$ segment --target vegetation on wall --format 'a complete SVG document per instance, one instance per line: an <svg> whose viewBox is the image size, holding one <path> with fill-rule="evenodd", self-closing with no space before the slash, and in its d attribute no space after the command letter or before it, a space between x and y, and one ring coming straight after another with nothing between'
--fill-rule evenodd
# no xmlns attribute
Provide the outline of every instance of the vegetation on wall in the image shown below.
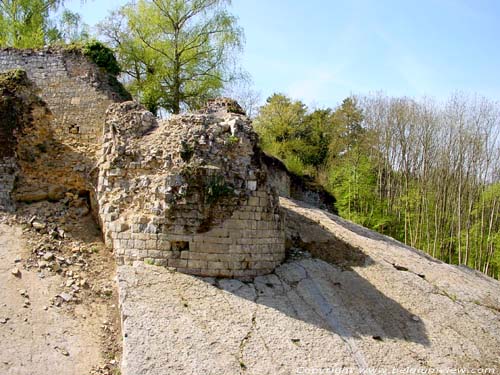
<svg viewBox="0 0 500 375"><path fill-rule="evenodd" d="M500 110L497 104L482 98L472 98L456 95L443 104L428 99L420 101L407 98L390 98L380 95L347 99L336 109L318 109L311 111L301 102L276 93L267 100L255 122L264 150L279 158L294 172L312 176L336 196L338 212L342 216L423 250L437 258L453 264L463 264L499 279L500 273Z"/></svg>
<svg viewBox="0 0 500 375"><path fill-rule="evenodd" d="M116 59L112 50L101 42L94 40L92 40L82 45L82 53L86 56L90 58L96 65L105 69L109 73L116 76L122 71Z"/></svg>

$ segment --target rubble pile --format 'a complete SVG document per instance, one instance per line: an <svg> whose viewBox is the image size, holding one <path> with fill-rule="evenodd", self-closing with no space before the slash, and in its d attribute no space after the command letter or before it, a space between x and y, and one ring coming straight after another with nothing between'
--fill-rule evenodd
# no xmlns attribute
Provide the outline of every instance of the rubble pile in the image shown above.
<svg viewBox="0 0 500 375"><path fill-rule="evenodd" d="M23 234L29 250L28 256L16 258L11 272L14 277L21 277L26 272L34 273L41 279L57 277L60 281L56 292L49 296L42 310L57 309L64 314L75 315L79 305L94 306L109 305L109 311L114 313L101 323L101 343L103 355L110 360L103 364L96 365L92 373L97 375L110 374L118 368L121 348L119 340L120 331L117 314L116 291L112 277L114 265L109 251L102 242L99 231L90 215L87 201L76 194L66 193L65 198L57 202L42 201L29 204L19 204L15 214L0 213L0 223L11 225L20 225L24 227ZM30 308L31 301L27 291L22 289L18 291L24 299L23 308ZM65 348L58 348L62 352Z"/></svg>

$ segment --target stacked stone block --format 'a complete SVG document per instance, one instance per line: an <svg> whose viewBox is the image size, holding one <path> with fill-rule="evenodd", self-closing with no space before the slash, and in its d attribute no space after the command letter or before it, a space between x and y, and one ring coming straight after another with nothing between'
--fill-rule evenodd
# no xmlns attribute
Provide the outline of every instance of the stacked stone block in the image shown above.
<svg viewBox="0 0 500 375"><path fill-rule="evenodd" d="M105 113L110 104L128 99L128 94L122 90L114 77L104 71L79 52L52 47L36 50L0 49L0 72L15 69L25 72L27 81L22 95L18 95L24 103L25 109L19 113L27 114L26 118L15 120L23 124L12 140L13 133L8 136L15 146L15 156L19 172L14 192L11 196L14 200L30 202L49 198L51 190L72 190L77 193L90 194L91 201L95 201L94 188L97 182L97 174L93 172L102 143L102 130L105 118ZM0 196L5 196L12 182L12 176L6 176L4 172L0 177ZM0 172L13 168L5 167ZM20 114L12 112L15 117Z"/></svg>
<svg viewBox="0 0 500 375"><path fill-rule="evenodd" d="M46 103L54 117L53 128L56 138L61 141L76 146L89 146L94 153L100 150L102 131L106 110L110 104L130 98L118 92L116 88L111 86L112 78L84 56L79 51L68 51L61 48L47 48L39 50L22 50L7 48L0 50L0 72L12 69L21 69L26 71L28 77L38 88L38 94Z"/></svg>
<svg viewBox="0 0 500 375"><path fill-rule="evenodd" d="M270 272L283 261L285 253L284 223L276 192L267 182L267 176L262 168L256 135L252 130L250 121L242 114L229 112L228 108L237 108L235 101L229 106L214 102L216 110L205 109L203 113L174 116L169 120L158 124L152 115L133 102L110 107L105 128L105 140L99 172L98 195L100 214L106 241L114 248L119 263L129 263L137 260L173 267L185 273L208 276L249 278Z"/></svg>

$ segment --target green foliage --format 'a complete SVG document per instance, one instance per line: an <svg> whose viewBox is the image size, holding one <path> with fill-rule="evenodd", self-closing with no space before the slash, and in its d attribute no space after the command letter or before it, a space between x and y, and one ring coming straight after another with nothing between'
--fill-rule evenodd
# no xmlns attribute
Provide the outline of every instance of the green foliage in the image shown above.
<svg viewBox="0 0 500 375"><path fill-rule="evenodd" d="M53 28L49 37L50 41L57 41L60 43L68 44L75 43L82 43L87 42L90 38L89 26L81 21L82 19L80 15L67 9L64 9L58 21L57 28Z"/></svg>
<svg viewBox="0 0 500 375"><path fill-rule="evenodd" d="M307 108L302 102L293 100L282 94L275 94L268 98L254 122L255 130L259 135L262 147L264 151L281 159L289 169L299 175L315 175L319 167L323 165L327 158L329 145L335 126L333 114L330 109L316 111L308 113Z"/></svg>
<svg viewBox="0 0 500 375"><path fill-rule="evenodd" d="M220 199L226 197L230 197L234 195L234 191L232 187L228 184L226 182L223 176L219 175L215 175L210 177L206 185L205 190L205 203L210 204L217 202Z"/></svg>
<svg viewBox="0 0 500 375"><path fill-rule="evenodd" d="M28 84L26 72L21 69L13 69L0 73L0 90L7 89L11 91L15 91L16 87L20 85L24 85Z"/></svg>
<svg viewBox="0 0 500 375"><path fill-rule="evenodd" d="M65 0L4 0L0 2L0 46L4 47L27 48L39 48L49 44L63 44L68 43L81 42L89 39L89 26L82 22L80 15L65 9L60 14L58 17L52 17L55 13L63 4Z"/></svg>
<svg viewBox="0 0 500 375"><path fill-rule="evenodd" d="M193 1L175 0L162 0L156 1L140 0L123 7L100 25L100 30L115 47L119 61L128 77L128 89L144 104L154 112L162 108L171 113L179 113L183 108L196 109L205 103L207 99L217 95L225 83L235 80L238 76L231 61L235 52L242 47L242 31L236 24L236 18L226 11L227 0L197 0Z"/></svg>
<svg viewBox="0 0 500 375"><path fill-rule="evenodd" d="M119 74L121 70L112 50L101 42L93 40L88 42L83 45L82 50L83 54L91 59L96 65L105 69L109 73L115 76Z"/></svg>
<svg viewBox="0 0 500 375"><path fill-rule="evenodd" d="M357 146L341 157L337 157L335 163L330 167L329 183L328 187L337 199L336 205L340 215L360 224L384 233L388 233L388 228L395 229L391 227L392 219L383 212L383 205L377 200L377 184L375 167L369 157Z"/></svg>
<svg viewBox="0 0 500 375"><path fill-rule="evenodd" d="M0 2L0 46L4 46L20 48L32 48L41 47L49 41L49 36L54 33L54 28L49 19L50 12L58 8L62 1L58 0L4 0Z"/></svg>
<svg viewBox="0 0 500 375"><path fill-rule="evenodd" d="M230 135L227 140L228 144L231 146L233 146L239 143L240 140L239 137L232 135Z"/></svg>

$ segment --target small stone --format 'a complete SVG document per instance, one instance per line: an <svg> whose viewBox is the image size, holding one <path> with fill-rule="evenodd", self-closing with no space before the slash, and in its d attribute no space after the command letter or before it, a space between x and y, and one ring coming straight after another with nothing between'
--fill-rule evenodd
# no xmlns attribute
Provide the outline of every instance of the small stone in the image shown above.
<svg viewBox="0 0 500 375"><path fill-rule="evenodd" d="M31 224L34 229L38 230L42 230L46 228L46 224L36 220L31 223Z"/></svg>
<svg viewBox="0 0 500 375"><path fill-rule="evenodd" d="M65 285L67 286L65 287L70 287L74 284L74 280L70 278L70 279L67 280Z"/></svg>
<svg viewBox="0 0 500 375"><path fill-rule="evenodd" d="M16 277L20 277L21 275L21 271L16 267L11 270L11 274L15 276Z"/></svg>
<svg viewBox="0 0 500 375"><path fill-rule="evenodd" d="M0 318L0 324L6 324L9 319L10 318Z"/></svg>
<svg viewBox="0 0 500 375"><path fill-rule="evenodd" d="M27 295L27 291L24 289L20 289L19 292L21 296L23 296Z"/></svg>
<svg viewBox="0 0 500 375"><path fill-rule="evenodd" d="M72 296L71 294L64 292L60 294L59 293L59 297L66 302L67 302L71 301L73 297Z"/></svg>
<svg viewBox="0 0 500 375"><path fill-rule="evenodd" d="M61 270L61 268L59 264L58 263L54 263L51 265L52 271L57 272Z"/></svg>
<svg viewBox="0 0 500 375"><path fill-rule="evenodd" d="M416 316L414 315L413 314L412 319L413 321L418 322L421 320Z"/></svg>
<svg viewBox="0 0 500 375"><path fill-rule="evenodd" d="M43 259L46 261L49 261L53 259L54 258L54 254L52 252L48 252L43 255Z"/></svg>

